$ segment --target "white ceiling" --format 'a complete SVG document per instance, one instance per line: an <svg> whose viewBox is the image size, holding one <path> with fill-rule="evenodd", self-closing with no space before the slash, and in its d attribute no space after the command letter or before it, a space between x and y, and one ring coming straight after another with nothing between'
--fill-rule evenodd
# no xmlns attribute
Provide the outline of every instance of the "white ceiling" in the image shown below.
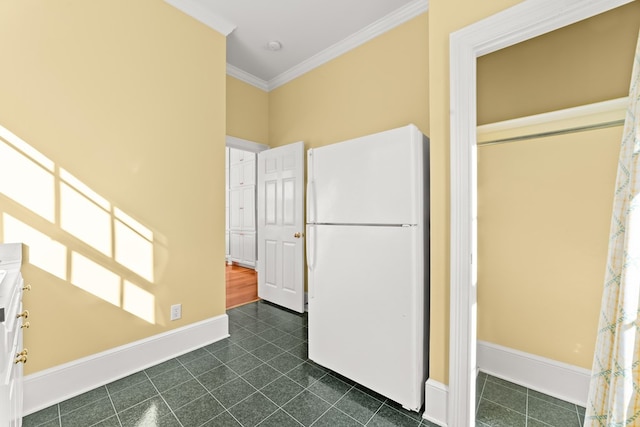
<svg viewBox="0 0 640 427"><path fill-rule="evenodd" d="M270 90L320 65L427 10L429 0L165 0L182 11L221 32L227 35L227 72L232 75L265 90ZM267 42L277 39L282 45L282 49L275 52L267 49Z"/></svg>

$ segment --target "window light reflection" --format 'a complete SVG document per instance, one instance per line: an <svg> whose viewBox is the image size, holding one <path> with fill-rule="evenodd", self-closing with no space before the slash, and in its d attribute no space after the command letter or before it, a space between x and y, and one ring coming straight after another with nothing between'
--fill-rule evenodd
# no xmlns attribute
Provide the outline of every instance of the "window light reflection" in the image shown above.
<svg viewBox="0 0 640 427"><path fill-rule="evenodd" d="M54 222L55 206L55 185L54 176L48 171L0 139L0 192L50 222Z"/></svg>
<svg viewBox="0 0 640 427"><path fill-rule="evenodd" d="M120 306L120 299L121 295L120 288L120 277L116 274L104 267L74 251L71 260L71 283L76 286L116 306Z"/></svg>
<svg viewBox="0 0 640 427"><path fill-rule="evenodd" d="M150 293L130 282L125 280L124 283L124 287L123 308L130 313L150 323L155 323L155 297Z"/></svg>
<svg viewBox="0 0 640 427"><path fill-rule="evenodd" d="M52 239L45 234L27 225L4 212L3 217L3 234L5 242L22 242L29 246L29 262L41 269L63 280L67 279L66 251L66 247L59 242Z"/></svg>
<svg viewBox="0 0 640 427"><path fill-rule="evenodd" d="M123 279L129 276L121 266L138 275L141 283L154 282L154 235L151 230L112 204L66 170L59 167L51 160L6 128L0 125L0 201L9 199L49 222L47 224L26 211L16 218L14 211L22 212L21 208L11 205L10 210L2 211L0 226L2 242L24 242L29 248L29 263L110 303L150 323L155 323L155 296L140 286ZM69 247L50 237L55 236L69 243ZM99 253L88 250L83 244L96 249ZM61 233L60 229L70 234Z"/></svg>
<svg viewBox="0 0 640 427"><path fill-rule="evenodd" d="M70 233L80 240L106 255L110 257L112 253L111 236L111 221L110 214L101 208L92 201L65 183L61 183L60 200L60 222L62 229Z"/></svg>
<svg viewBox="0 0 640 427"><path fill-rule="evenodd" d="M115 220L115 245L116 243L115 257L116 261L149 281L153 283L153 244L149 241L145 239L129 227L118 220Z"/></svg>

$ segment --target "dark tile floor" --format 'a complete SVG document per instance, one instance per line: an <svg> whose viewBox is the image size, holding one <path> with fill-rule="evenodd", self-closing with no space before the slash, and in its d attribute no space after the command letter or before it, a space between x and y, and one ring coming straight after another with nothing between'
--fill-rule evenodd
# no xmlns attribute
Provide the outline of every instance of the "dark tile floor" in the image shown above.
<svg viewBox="0 0 640 427"><path fill-rule="evenodd" d="M486 374L481 372L476 381L477 398L476 426L481 427L582 427L584 423L585 408L538 392Z"/></svg>
<svg viewBox="0 0 640 427"><path fill-rule="evenodd" d="M65 427L101 426L106 427L151 426L155 427L242 426L291 426L338 427L346 426L415 427L435 426L416 413L406 411L379 395L308 360L307 353L307 316L293 313L260 301L227 311L231 337L131 375L25 417L22 426ZM579 426L585 410L486 375L482 373L478 379L478 426Z"/></svg>

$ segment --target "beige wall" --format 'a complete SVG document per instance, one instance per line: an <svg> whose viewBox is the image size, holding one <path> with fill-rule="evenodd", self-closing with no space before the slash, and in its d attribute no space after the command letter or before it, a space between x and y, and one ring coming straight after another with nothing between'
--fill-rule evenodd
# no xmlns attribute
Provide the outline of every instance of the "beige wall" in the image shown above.
<svg viewBox="0 0 640 427"><path fill-rule="evenodd" d="M255 87L230 76L227 76L226 120L227 134L228 135L264 144L268 144L269 107L269 93Z"/></svg>
<svg viewBox="0 0 640 427"><path fill-rule="evenodd" d="M626 5L558 30L478 58L478 125L588 104L627 96L640 20L640 2L633 2Z"/></svg>
<svg viewBox="0 0 640 427"><path fill-rule="evenodd" d="M592 365L606 262L611 211L622 126L612 128L478 147L478 339L589 369Z"/></svg>
<svg viewBox="0 0 640 427"><path fill-rule="evenodd" d="M402 25L270 92L269 97L269 145L276 146L302 140L308 148L322 145L414 123L425 133L429 133L428 82L428 45L427 14L423 14Z"/></svg>
<svg viewBox="0 0 640 427"><path fill-rule="evenodd" d="M26 281L33 285L33 291L25 297L25 307L31 311L31 329L24 335L29 350L28 374L224 313L224 259L225 38L160 0L123 1L0 2L0 123L53 162L53 169L40 169L32 160L16 153L27 169L48 185L37 186L33 178L14 185L33 184L41 194L27 187L21 194L30 194L30 201L51 198L44 210L52 216L25 208L30 202L0 194L0 236L15 235L15 224L45 239L24 238L31 243L31 262L23 268ZM117 244L127 236L146 249L153 244L153 277L140 272L139 267L126 267L115 259L113 249L101 252L87 235L113 238ZM67 232L80 222L65 195L62 167L103 199L101 208L79 195L90 214L81 219L90 225L88 232ZM152 233L151 244L134 233L113 231L117 207ZM170 304L182 303L183 319L170 323L168 314ZM137 311L149 304L154 318L145 320L124 310ZM91 265L91 281L82 280L82 265ZM94 215L101 221L91 222L86 219Z"/></svg>

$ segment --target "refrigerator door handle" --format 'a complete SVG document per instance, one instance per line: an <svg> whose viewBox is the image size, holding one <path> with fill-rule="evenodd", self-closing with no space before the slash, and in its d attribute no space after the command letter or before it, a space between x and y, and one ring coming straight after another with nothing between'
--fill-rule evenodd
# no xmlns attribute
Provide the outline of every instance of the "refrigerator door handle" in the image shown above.
<svg viewBox="0 0 640 427"><path fill-rule="evenodd" d="M315 182L313 181L309 181L307 191L307 221L311 223L316 223L316 202L315 197L316 199Z"/></svg>
<svg viewBox="0 0 640 427"><path fill-rule="evenodd" d="M307 173L308 171L307 180L307 223L315 223L317 218L316 205L316 192L314 174L314 152L313 148L308 150Z"/></svg>
<svg viewBox="0 0 640 427"><path fill-rule="evenodd" d="M306 254L307 258L307 265L309 272L313 271L315 267L315 248L316 232L315 227L317 226L311 224L307 224Z"/></svg>

